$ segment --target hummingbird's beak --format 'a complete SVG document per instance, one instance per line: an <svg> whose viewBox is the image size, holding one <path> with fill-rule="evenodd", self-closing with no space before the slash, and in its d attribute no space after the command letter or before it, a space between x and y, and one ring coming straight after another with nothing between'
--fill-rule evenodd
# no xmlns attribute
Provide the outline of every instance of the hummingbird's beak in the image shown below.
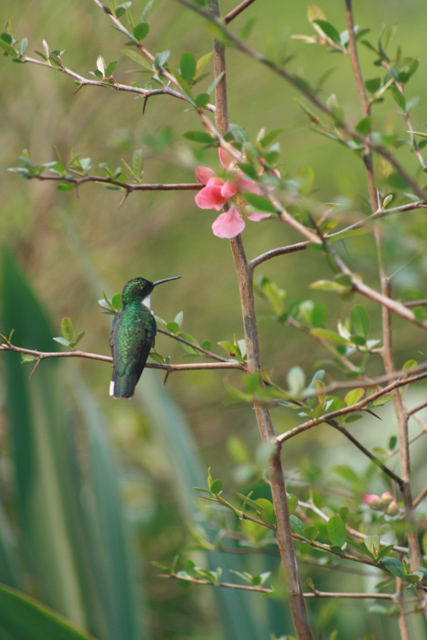
<svg viewBox="0 0 427 640"><path fill-rule="evenodd" d="M179 279L182 277L180 276L175 276L177 277L173 277L160 280L153 282L153 287L154 287L160 284L165 282L174 280Z"/></svg>

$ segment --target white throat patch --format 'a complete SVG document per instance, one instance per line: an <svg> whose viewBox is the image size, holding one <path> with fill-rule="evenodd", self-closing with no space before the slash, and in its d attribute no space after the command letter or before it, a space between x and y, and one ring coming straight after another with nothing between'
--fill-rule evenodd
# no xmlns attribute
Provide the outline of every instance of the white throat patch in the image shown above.
<svg viewBox="0 0 427 640"><path fill-rule="evenodd" d="M150 310L151 310L151 302L150 297L151 299L151 294L142 300L141 304L145 306Z"/></svg>

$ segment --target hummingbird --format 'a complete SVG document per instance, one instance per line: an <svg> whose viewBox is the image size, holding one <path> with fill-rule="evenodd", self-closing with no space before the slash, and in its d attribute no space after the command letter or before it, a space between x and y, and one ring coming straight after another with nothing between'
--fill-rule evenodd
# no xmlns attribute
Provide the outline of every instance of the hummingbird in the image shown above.
<svg viewBox="0 0 427 640"><path fill-rule="evenodd" d="M157 328L156 321L151 311L150 298L153 288L162 283L180 278L181 276L151 282L141 277L134 278L126 283L122 292L122 310L115 315L110 336L110 344L113 360L113 373L109 391L109 396L129 398L133 396L135 388L145 366L150 350L154 347Z"/></svg>

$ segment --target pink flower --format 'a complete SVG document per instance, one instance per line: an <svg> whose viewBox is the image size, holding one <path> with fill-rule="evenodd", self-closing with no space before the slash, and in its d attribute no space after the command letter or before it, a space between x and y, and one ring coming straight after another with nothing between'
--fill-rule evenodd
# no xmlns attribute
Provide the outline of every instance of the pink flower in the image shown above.
<svg viewBox="0 0 427 640"><path fill-rule="evenodd" d="M242 171L236 168L236 161L225 149L219 148L219 155L221 164L232 176L226 180L218 177L210 168L201 166L196 168L195 174L198 181L205 185L195 197L196 204L202 209L212 209L219 211L239 191L263 195L262 191L255 182L242 178ZM221 238L233 238L243 231L246 222L233 203L228 211L221 214L212 225L213 234ZM257 222L266 218L271 214L251 213L246 216L252 221ZM275 171L276 175L280 176L279 172Z"/></svg>

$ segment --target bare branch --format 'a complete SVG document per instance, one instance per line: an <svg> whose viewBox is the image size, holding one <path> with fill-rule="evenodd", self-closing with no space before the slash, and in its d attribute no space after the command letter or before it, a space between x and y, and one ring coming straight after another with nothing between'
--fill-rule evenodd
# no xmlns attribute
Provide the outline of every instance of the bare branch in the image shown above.
<svg viewBox="0 0 427 640"><path fill-rule="evenodd" d="M274 589L264 587L260 586L244 585L232 583L220 582L212 582L207 580L194 578L187 575L183 575L179 573L172 572L167 574L160 574L159 577L171 579L175 579L197 585L211 586L257 592L267 594L275 593ZM303 598L334 598L357 599L377 599L390 600L394 601L395 597L393 594L378 593L359 593L337 592L327 592L315 589L311 592L303 593Z"/></svg>
<svg viewBox="0 0 427 640"><path fill-rule="evenodd" d="M224 24L228 24L239 15L249 6L254 2L256 1L254 0L243 0L238 6L227 14L224 18Z"/></svg>
<svg viewBox="0 0 427 640"><path fill-rule="evenodd" d="M397 207L386 209L378 209L369 216L361 220L338 231L325 236L327 240L333 238L338 240L340 235L349 231L362 228L368 224L377 220L397 213L401 213L414 210L421 208L427 208L427 204L421 201L420 202L410 203ZM309 243L308 241L271 250L257 257L250 261L251 268L255 268L264 262L273 258L306 249ZM404 306L411 307L420 306L427 303L427 300L411 303L404 303Z"/></svg>
<svg viewBox="0 0 427 640"><path fill-rule="evenodd" d="M77 350L66 352L43 352L35 350L18 347L9 343L0 345L0 351L11 351L33 356L38 359L37 366L43 359L62 358L83 358L112 363L113 361L111 356L106 356ZM201 370L226 369L235 369L244 370L244 363L225 361L223 362L207 363L173 364L147 363L146 366L148 368L164 370L170 373L178 371Z"/></svg>

